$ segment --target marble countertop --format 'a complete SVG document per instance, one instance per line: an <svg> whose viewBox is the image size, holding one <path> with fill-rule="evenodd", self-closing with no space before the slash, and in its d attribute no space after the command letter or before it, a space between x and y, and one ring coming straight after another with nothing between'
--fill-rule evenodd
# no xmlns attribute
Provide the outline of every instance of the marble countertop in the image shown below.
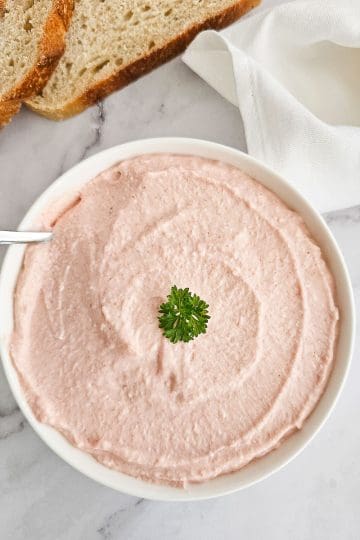
<svg viewBox="0 0 360 540"><path fill-rule="evenodd" d="M0 367L0 540L165 540L169 539L190 540L234 539L255 540L360 540L360 392L359 333L348 382L335 410L321 432L302 454L284 469L258 485L233 495L208 501L189 503L162 503L133 498L98 485L72 469L44 445L20 413ZM237 110L219 96L177 59L73 119L60 123L53 123L24 109L12 123L0 133L0 228L15 228L27 209L38 195L63 172L87 156L124 141L155 136L190 136L212 140L246 150L241 120ZM360 314L360 206L325 215L326 219L342 250L349 268L356 296L358 317ZM277 4L280 0L264 0L263 7Z"/></svg>

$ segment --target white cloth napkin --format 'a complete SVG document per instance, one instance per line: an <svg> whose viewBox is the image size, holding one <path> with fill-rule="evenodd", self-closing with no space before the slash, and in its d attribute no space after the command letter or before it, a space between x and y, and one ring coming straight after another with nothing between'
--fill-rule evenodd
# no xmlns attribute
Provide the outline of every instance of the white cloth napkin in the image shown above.
<svg viewBox="0 0 360 540"><path fill-rule="evenodd" d="M239 107L243 120L249 154L263 161L292 183L322 212L343 208L360 204L360 0L297 0L254 15L239 22L220 34L213 31L202 32L193 42L183 56L183 61L228 100Z"/></svg>

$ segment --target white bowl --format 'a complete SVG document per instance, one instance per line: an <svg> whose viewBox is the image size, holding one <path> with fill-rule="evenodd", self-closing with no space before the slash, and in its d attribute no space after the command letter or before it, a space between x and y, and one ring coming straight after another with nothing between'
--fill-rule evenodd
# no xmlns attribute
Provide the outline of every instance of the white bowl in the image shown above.
<svg viewBox="0 0 360 540"><path fill-rule="evenodd" d="M150 484L110 469L100 464L87 454L73 447L65 438L52 428L37 421L26 401L9 354L9 342L13 326L13 294L24 253L24 246L11 246L8 250L3 266L0 278L0 351L8 381L21 410L33 428L48 446L64 460L82 473L104 485L135 496L161 500L188 500L203 499L226 494L249 486L267 477L282 467L297 455L310 441L324 423L333 408L343 386L349 366L353 347L355 320L354 304L349 276L343 258L333 237L323 219L295 189L264 165L240 151L211 142L182 138L161 138L133 142L117 146L99 153L80 163L64 174L45 191L32 206L21 223L19 229L29 229L41 210L63 195L82 186L100 172L119 161L139 154L165 152L195 155L224 161L237 167L249 174L275 193L293 209L302 215L309 229L319 244L335 278L337 291L337 300L340 311L340 330L334 367L326 390L314 411L306 421L302 429L283 442L280 447L237 472L185 489L174 488Z"/></svg>

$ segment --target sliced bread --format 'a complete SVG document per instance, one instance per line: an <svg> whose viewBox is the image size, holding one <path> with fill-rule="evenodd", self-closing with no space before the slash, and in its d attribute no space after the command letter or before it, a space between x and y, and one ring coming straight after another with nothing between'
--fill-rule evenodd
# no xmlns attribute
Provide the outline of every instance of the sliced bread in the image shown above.
<svg viewBox="0 0 360 540"><path fill-rule="evenodd" d="M74 0L0 0L0 127L4 126L19 109L23 99L36 94L43 88L64 51L66 29L70 20Z"/></svg>
<svg viewBox="0 0 360 540"><path fill-rule="evenodd" d="M231 23L260 2L260 0L76 0L74 12L66 39L66 50L58 65L41 94L25 102L38 113L53 119L62 119L78 113L113 91L120 88L181 52L200 30L208 28L221 28Z"/></svg>

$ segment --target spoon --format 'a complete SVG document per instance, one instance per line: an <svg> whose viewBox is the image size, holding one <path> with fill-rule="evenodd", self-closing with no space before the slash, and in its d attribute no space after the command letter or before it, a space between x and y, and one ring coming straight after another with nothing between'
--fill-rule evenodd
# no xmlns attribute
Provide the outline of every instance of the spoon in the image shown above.
<svg viewBox="0 0 360 540"><path fill-rule="evenodd" d="M46 242L52 238L52 232L33 232L11 231L0 231L0 244L12 244L33 243Z"/></svg>

